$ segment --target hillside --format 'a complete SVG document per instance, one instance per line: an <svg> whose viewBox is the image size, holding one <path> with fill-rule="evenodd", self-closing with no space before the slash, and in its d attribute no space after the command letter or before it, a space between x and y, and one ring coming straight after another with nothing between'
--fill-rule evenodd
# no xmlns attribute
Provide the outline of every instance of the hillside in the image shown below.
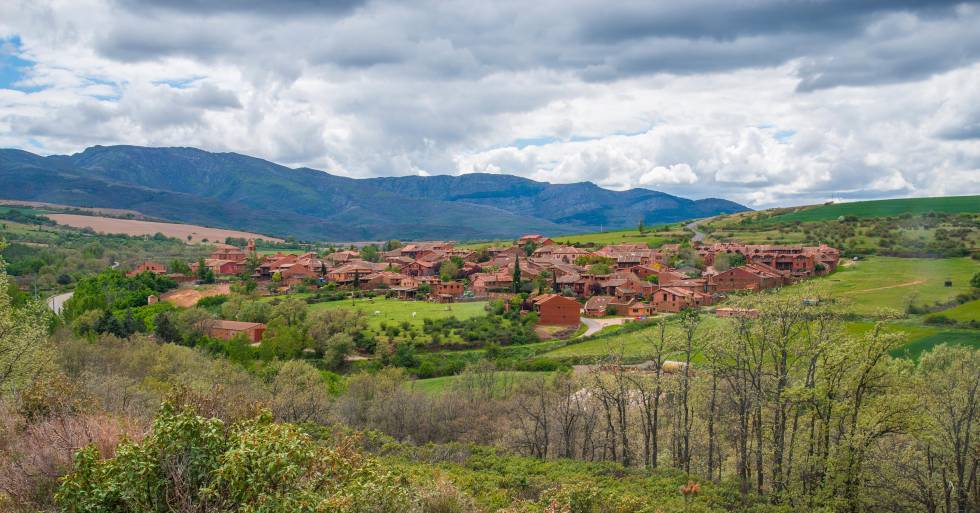
<svg viewBox="0 0 980 513"><path fill-rule="evenodd" d="M700 229L706 233L708 242L739 241L760 244L811 244L826 243L842 249L845 255L863 255L874 254L905 257L947 257L966 256L976 252L980 246L980 196L963 196L882 200L774 209L718 216L700 225Z"/></svg>
<svg viewBox="0 0 980 513"><path fill-rule="evenodd" d="M921 214L929 212L946 213L980 213L980 196L956 196L954 197L933 197L896 199L864 201L811 206L793 209L784 213L778 213L770 220L783 222L798 221L802 222L835 220L842 216L853 216L858 218L899 216L903 214ZM788 209L780 209L779 212Z"/></svg>
<svg viewBox="0 0 980 513"><path fill-rule="evenodd" d="M0 150L0 197L92 207L132 209L162 219L314 240L349 240L445 238L465 240L513 237L526 232L569 234L604 228L632 227L642 217L647 224L746 210L743 206L720 199L692 200L641 189L620 192L605 190L591 183L556 185L505 175L481 175L361 179L346 178L307 168L293 169L252 157L231 153L212 153L192 148L150 148L131 146L93 147L76 154L44 157L20 150Z"/></svg>

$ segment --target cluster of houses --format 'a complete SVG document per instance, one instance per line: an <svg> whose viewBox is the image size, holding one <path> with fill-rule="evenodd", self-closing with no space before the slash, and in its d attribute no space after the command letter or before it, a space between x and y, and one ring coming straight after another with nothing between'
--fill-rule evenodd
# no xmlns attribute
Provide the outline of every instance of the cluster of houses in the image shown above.
<svg viewBox="0 0 980 513"><path fill-rule="evenodd" d="M515 268L519 268L521 281L537 293L524 302L523 308L537 311L542 324L578 325L580 313L592 317L611 315L638 317L711 305L729 292L765 290L834 271L840 258L839 250L825 245L812 247L740 244L736 243L696 244L684 250L688 261L694 254L701 264L695 268L690 261L678 264L682 248L677 244L667 244L655 249L643 244L613 244L595 250L561 244L540 235L526 235L508 246L483 248L479 251L457 247L446 241L413 242L389 251L382 251L368 262L356 249L338 251L321 256L315 253L258 255L251 240L244 249L222 244L203 263L217 275L237 275L254 266L253 278L286 288L301 284L333 284L344 289L380 291L397 298L449 302L465 299L509 298L513 296ZM165 266L147 261L135 270L166 273ZM452 276L440 276L441 269L451 261L456 273Z"/></svg>

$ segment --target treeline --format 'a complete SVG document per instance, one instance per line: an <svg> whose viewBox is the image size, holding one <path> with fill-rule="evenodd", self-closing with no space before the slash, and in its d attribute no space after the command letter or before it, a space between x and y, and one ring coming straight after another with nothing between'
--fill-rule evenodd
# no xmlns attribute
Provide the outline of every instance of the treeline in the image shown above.
<svg viewBox="0 0 980 513"><path fill-rule="evenodd" d="M0 252L6 263L7 272L21 282L36 285L42 290L53 290L67 286L87 276L94 275L119 263L119 269L129 269L146 259L164 263L175 260L183 262L195 261L209 252L208 247L200 245L188 245L176 239L131 237L123 235L101 235L87 234L77 231L60 231L23 234L3 233L3 237L11 241Z"/></svg>
<svg viewBox="0 0 980 513"><path fill-rule="evenodd" d="M538 458L569 458L600 462L617 462L627 467L676 469L731 488L741 499L740 508L759 507L754 503L762 496L772 511L977 511L980 503L977 474L980 463L976 434L980 424L980 352L972 348L942 346L914 361L889 356L905 343L879 325L863 336L850 335L843 329L841 308L827 301L805 307L802 298L822 297L812 289L795 296L765 295L744 299L740 307L760 309L759 319L737 318L719 330L707 331L696 314L687 313L674 321L682 330L649 329L649 361L639 366L630 366L614 355L601 364L574 372L518 380L502 391L495 367L472 370L446 395L427 395L384 384L385 380L352 380L344 420L356 426L376 428L413 441L471 440L496 445Z"/></svg>

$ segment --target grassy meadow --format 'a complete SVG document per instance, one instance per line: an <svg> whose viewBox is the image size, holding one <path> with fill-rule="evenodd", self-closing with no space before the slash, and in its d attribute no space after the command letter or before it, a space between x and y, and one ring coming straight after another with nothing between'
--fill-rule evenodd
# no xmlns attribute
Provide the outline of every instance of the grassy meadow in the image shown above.
<svg viewBox="0 0 980 513"><path fill-rule="evenodd" d="M943 197L899 199L838 203L801 208L771 217L770 221L799 221L803 222L835 220L841 216L854 216L860 218L898 216L904 214L918 214L930 212L959 213L980 213L980 196L961 196L957 197Z"/></svg>
<svg viewBox="0 0 980 513"><path fill-rule="evenodd" d="M465 378L463 375L452 375L433 378L415 380L411 382L411 387L417 390L428 393L439 393L449 391L460 386ZM496 391L505 392L520 384L520 382L529 378L537 376L549 376L553 373L547 372L513 371L497 371L494 376L495 380L494 387Z"/></svg>
<svg viewBox="0 0 980 513"><path fill-rule="evenodd" d="M382 322L389 324L400 324L407 321L411 326L421 327L425 319L437 319L455 317L461 320L487 314L485 309L487 302L473 302L442 304L419 301L405 301L377 297L363 299L335 301L316 303L309 306L310 311L337 309L354 309L363 312L367 315L369 327L377 331Z"/></svg>
<svg viewBox="0 0 980 513"><path fill-rule="evenodd" d="M980 322L980 300L974 300L943 311L939 312L946 317L954 320L958 322L964 323L972 321L976 321Z"/></svg>
<svg viewBox="0 0 980 513"><path fill-rule="evenodd" d="M870 257L863 260L849 263L830 276L817 280L828 284L833 295L848 301L853 312L862 315L873 315L882 309L891 309L903 312L910 303L919 306L925 306L952 301L956 296L970 291L970 279L975 273L980 272L980 262L969 258L927 259L884 257ZM952 287L945 287L946 279L952 280Z"/></svg>

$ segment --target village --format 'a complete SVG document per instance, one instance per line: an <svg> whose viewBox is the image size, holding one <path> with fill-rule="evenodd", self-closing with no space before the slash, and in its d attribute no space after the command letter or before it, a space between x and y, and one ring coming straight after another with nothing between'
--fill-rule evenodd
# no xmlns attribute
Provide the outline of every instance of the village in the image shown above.
<svg viewBox="0 0 980 513"><path fill-rule="evenodd" d="M369 260L357 249L336 250L320 256L316 253L259 255L252 239L243 248L220 243L208 258L189 264L192 274L169 276L190 286L201 273L201 265L219 280L239 278L254 281L258 290L277 295L310 288L373 294L399 300L444 303L503 299L506 306L519 304L520 311L535 312L542 326L578 327L584 318L620 317L628 320L713 306L731 293L764 291L835 271L841 255L838 249L825 245L815 246L755 245L732 243L698 244L665 244L655 249L643 244L612 244L597 249L564 245L542 235L524 235L508 246L486 246L474 250L444 241L411 242L386 251L373 251ZM219 319L211 325L209 336L225 339L241 334L254 343L259 342L266 327L262 324ZM143 272L167 274L167 265L146 260L129 272L130 277ZM754 314L716 307L713 312L720 316Z"/></svg>

